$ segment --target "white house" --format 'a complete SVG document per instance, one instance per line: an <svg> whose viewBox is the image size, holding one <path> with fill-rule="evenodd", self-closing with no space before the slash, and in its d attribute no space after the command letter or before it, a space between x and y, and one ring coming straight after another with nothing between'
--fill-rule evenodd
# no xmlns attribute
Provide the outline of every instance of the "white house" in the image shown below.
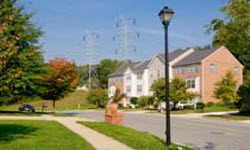
<svg viewBox="0 0 250 150"><path fill-rule="evenodd" d="M165 77L165 59L164 54L157 54L150 60L141 61L137 62L134 62L129 65L128 66L119 68L116 72L109 75L109 97L113 96L116 89L117 88L118 88L127 95L127 98L121 101L121 103L126 107L129 103L130 105L130 99L133 97L137 97L150 95L154 94L150 91L150 88L154 80ZM173 69L172 71L172 66L174 65L185 57L195 51L192 49L188 49L186 50L179 50L169 53L169 69L170 79L172 79Z"/></svg>

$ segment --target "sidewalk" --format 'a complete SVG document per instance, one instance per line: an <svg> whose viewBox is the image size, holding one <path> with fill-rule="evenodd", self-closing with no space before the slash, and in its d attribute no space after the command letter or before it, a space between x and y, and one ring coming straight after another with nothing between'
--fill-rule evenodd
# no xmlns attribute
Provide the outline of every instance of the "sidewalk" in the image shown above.
<svg viewBox="0 0 250 150"><path fill-rule="evenodd" d="M20 116L22 117L16 116L0 116L0 120L41 120L56 121L60 123L65 126L72 131L82 137L92 145L98 150L132 150L132 149L125 145L109 137L99 133L91 129L77 123L77 121L92 121L83 118L71 117L57 117L46 115L44 115L40 117L34 117Z"/></svg>

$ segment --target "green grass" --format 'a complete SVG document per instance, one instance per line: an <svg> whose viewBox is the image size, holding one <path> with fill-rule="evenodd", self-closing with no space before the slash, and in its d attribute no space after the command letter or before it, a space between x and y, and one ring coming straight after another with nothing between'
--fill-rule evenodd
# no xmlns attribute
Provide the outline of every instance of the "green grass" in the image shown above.
<svg viewBox="0 0 250 150"><path fill-rule="evenodd" d="M164 140L163 140L148 133L144 132L137 131L133 129L125 127L118 126L106 124L107 123L97 122L79 122L79 123L84 125L101 133L111 137L124 144L134 149L147 150L166 150L167 148L167 146L165 144ZM181 147L173 144L170 149L173 150L178 150L178 147ZM184 147L182 147L183 149L181 150L190 150L190 148Z"/></svg>
<svg viewBox="0 0 250 150"><path fill-rule="evenodd" d="M75 91L64 98L60 100L56 101L56 110L78 110L95 109L96 107L96 106L87 102L86 97L87 92L83 91ZM3 106L0 107L0 110L13 110L17 111L19 106L24 103L28 103L35 107L36 109L36 111L40 111L42 109L42 105L44 104L48 106L48 107L44 109L48 111L54 110L53 109L52 105L53 101L47 100L35 100L37 101L25 102L18 104Z"/></svg>
<svg viewBox="0 0 250 150"><path fill-rule="evenodd" d="M91 150L95 149L92 146L79 136L72 132L62 125L54 121L0 121L0 149L3 150Z"/></svg>
<svg viewBox="0 0 250 150"><path fill-rule="evenodd" d="M0 113L0 116L32 116L37 117L35 116L40 116L43 114L33 113Z"/></svg>
<svg viewBox="0 0 250 150"><path fill-rule="evenodd" d="M51 114L52 116L59 117L73 117L77 115L73 114L69 114L59 113L54 113L56 114Z"/></svg>
<svg viewBox="0 0 250 150"><path fill-rule="evenodd" d="M231 114L219 115L209 115L205 117L214 118L220 118L232 120L250 120L250 113L235 113Z"/></svg>

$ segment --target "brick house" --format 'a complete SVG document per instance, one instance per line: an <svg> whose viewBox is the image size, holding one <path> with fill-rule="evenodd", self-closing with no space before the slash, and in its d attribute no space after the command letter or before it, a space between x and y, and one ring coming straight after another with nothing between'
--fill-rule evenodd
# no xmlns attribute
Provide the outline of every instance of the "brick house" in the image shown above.
<svg viewBox="0 0 250 150"><path fill-rule="evenodd" d="M223 47L208 49L207 50L195 51L194 49L180 50L169 53L169 66L170 80L175 77L179 77L185 80L189 83L190 87L188 90L198 93L200 96L193 99L189 103L195 103L201 101L205 103L212 102L218 102L218 100L213 97L214 84L220 80L229 71L233 72L238 82L238 85L242 84L243 80L243 66L226 48L222 46ZM117 87L118 88L127 95L127 98L122 100L120 103L126 106L130 104L130 97L137 97L150 95L154 94L149 90L154 80L156 80L165 76L164 72L165 68L164 61L165 63L164 54L156 54L152 59L148 60L131 63L129 66L119 68L117 71L109 75L108 86L109 86L108 93L109 97L113 96L114 93Z"/></svg>
<svg viewBox="0 0 250 150"><path fill-rule="evenodd" d="M243 65L223 46L222 47L209 49L200 51L196 51L192 53L177 63L173 67L173 77L179 77L186 80L190 86L189 90L198 93L201 97L196 98L194 102L201 101L205 103L212 102L219 102L213 95L214 87L215 83L219 81L230 71L235 75L235 79L238 81L238 85L242 84L243 80Z"/></svg>

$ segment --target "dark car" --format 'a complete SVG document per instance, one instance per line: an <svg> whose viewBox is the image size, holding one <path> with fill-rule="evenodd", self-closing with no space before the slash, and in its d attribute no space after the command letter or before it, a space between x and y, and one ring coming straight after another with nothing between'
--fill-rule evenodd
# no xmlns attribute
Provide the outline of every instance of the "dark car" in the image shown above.
<svg viewBox="0 0 250 150"><path fill-rule="evenodd" d="M26 111L31 112L35 112L35 109L32 105L28 104L24 104L19 107L19 111Z"/></svg>

